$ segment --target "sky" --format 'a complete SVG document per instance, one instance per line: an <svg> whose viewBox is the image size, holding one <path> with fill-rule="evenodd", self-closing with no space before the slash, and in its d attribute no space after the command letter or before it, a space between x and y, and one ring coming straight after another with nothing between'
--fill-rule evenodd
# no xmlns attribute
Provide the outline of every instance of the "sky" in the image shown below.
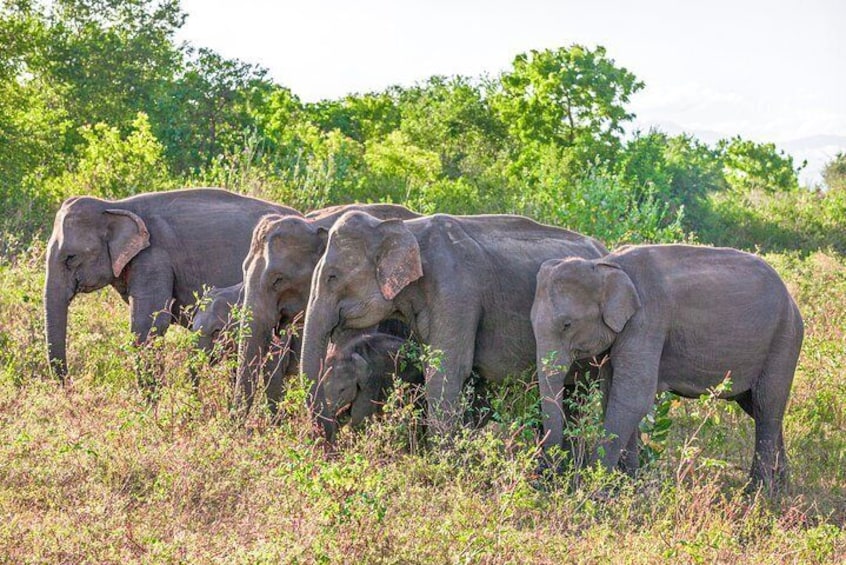
<svg viewBox="0 0 846 565"><path fill-rule="evenodd" d="M606 47L608 56L647 84L632 100L629 107L637 116L628 130L658 128L670 134L688 132L707 142L736 135L762 142L773 142L793 156L797 164L809 160L800 177L805 184L819 183L822 166L846 147L846 0L643 0L636 2L621 0L431 0L427 1L375 0L302 0L298 2L259 0L181 0L188 18L177 39L268 68L271 77L307 102L384 89L392 85L409 86L435 75L495 76L509 68L516 54L576 44Z"/></svg>

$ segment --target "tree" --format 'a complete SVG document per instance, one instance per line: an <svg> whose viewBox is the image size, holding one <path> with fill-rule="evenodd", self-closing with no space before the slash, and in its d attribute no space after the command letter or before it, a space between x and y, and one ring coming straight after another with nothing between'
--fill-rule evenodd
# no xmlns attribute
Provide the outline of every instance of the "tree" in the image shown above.
<svg viewBox="0 0 846 565"><path fill-rule="evenodd" d="M689 208L698 204L708 193L725 189L726 183L723 173L723 164L720 152L711 148L688 135L671 136L656 130L652 130L645 134L638 132L628 143L617 159L617 168L623 179L632 186L654 186L656 196L670 202L676 207L683 205Z"/></svg>
<svg viewBox="0 0 846 565"><path fill-rule="evenodd" d="M78 147L79 158L72 170L48 181L45 186L55 194L54 201L58 202L68 197L79 194L87 194L106 198L117 199L144 192L166 189L168 174L163 158L163 147L152 133L148 117L140 112L133 121L130 132L124 136L118 128L103 123L82 126L79 133L85 142Z"/></svg>
<svg viewBox="0 0 846 565"><path fill-rule="evenodd" d="M126 131L130 130L138 110L153 114L166 86L180 65L181 54L174 42L174 35L184 22L185 14L181 11L178 0L57 0L49 4L49 12L41 15L46 31L34 71L47 82L58 85L62 92L69 117L77 125L107 123Z"/></svg>
<svg viewBox="0 0 846 565"><path fill-rule="evenodd" d="M737 136L727 140L721 140L718 144L724 166L725 177L731 187L740 191L763 190L767 193L798 189L798 173L807 163L795 167L791 156L786 154L772 143L758 143Z"/></svg>
<svg viewBox="0 0 846 565"><path fill-rule="evenodd" d="M188 50L184 68L165 90L162 103L153 114L156 135L166 145L166 155L176 173L196 172L212 163L213 159L244 144L245 134L254 129L256 109L251 106L265 101L265 94L273 90L273 85L265 78L267 71L259 66L225 58L210 49Z"/></svg>
<svg viewBox="0 0 846 565"><path fill-rule="evenodd" d="M338 101L326 100L305 106L308 118L324 132L338 130L344 135L360 143L383 138L400 126L400 111L395 100L395 95L400 89L389 89L385 92L356 95L349 95Z"/></svg>
<svg viewBox="0 0 846 565"><path fill-rule="evenodd" d="M450 78L435 76L422 85L403 91L400 96L400 108L402 115L401 129L416 146L439 153L442 168L447 178L454 179L465 176L475 179L495 160L505 144L507 133L506 129L492 110L479 85L467 78L458 76Z"/></svg>
<svg viewBox="0 0 846 565"><path fill-rule="evenodd" d="M501 76L500 83L501 89L494 97L494 105L512 135L524 145L534 143L553 143L563 147L580 149L583 157L608 159L618 147L622 124L634 116L624 108L631 95L644 86L635 76L624 68L616 66L614 61L606 56L606 50L601 46L591 50L578 44L567 48L539 51L518 55L514 60L512 69Z"/></svg>
<svg viewBox="0 0 846 565"><path fill-rule="evenodd" d="M840 190L841 191L846 191L846 153L840 151L834 158L825 165L822 175L825 183L830 191Z"/></svg>

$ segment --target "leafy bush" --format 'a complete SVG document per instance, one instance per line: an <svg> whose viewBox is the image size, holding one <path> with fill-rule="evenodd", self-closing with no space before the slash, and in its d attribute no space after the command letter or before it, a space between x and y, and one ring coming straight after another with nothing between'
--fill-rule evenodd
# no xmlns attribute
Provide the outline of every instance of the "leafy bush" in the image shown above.
<svg viewBox="0 0 846 565"><path fill-rule="evenodd" d="M829 191L846 191L846 153L840 152L826 165L823 171L823 178Z"/></svg>
<svg viewBox="0 0 846 565"><path fill-rule="evenodd" d="M802 190L771 193L759 189L746 193L719 193L710 195L703 206L698 233L700 240L709 244L735 247L743 249L768 251L797 250L808 253L816 250L830 248L846 254L846 231L843 224L846 219L846 196L843 191L831 191L827 193L816 193Z"/></svg>
<svg viewBox="0 0 846 565"><path fill-rule="evenodd" d="M718 145L722 155L725 176L729 184L734 190L741 191L763 190L769 192L788 191L798 189L797 173L805 164L795 169L792 157L777 149L773 143L758 143L737 137L727 140L722 140Z"/></svg>
<svg viewBox="0 0 846 565"><path fill-rule="evenodd" d="M162 190L171 184L163 158L163 147L152 133L148 117L140 112L134 120L129 135L123 136L117 128L101 123L91 126L82 126L79 131L84 143L79 150L79 158L74 169L50 180L45 183L47 192L54 196L54 201L59 202L71 196L84 194L113 199L121 198L144 192Z"/></svg>
<svg viewBox="0 0 846 565"><path fill-rule="evenodd" d="M659 198L654 187L650 184L634 189L617 175L596 173L571 184L555 184L542 187L526 203L525 213L544 222L567 227L580 233L593 234L612 246L623 243L672 242L684 239L682 226L683 208L672 214L668 203Z"/></svg>

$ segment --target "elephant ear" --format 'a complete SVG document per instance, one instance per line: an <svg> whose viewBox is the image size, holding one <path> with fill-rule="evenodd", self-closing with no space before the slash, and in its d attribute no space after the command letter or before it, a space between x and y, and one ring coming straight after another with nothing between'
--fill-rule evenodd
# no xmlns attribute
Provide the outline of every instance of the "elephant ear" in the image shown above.
<svg viewBox="0 0 846 565"><path fill-rule="evenodd" d="M385 299L392 300L409 284L423 276L419 244L414 236L401 220L386 220L380 224L379 229L382 233L383 237L377 257L377 279L381 292Z"/></svg>
<svg viewBox="0 0 846 565"><path fill-rule="evenodd" d="M354 351L351 356L352 363L355 369L355 378L360 387L366 387L369 375L369 365L362 355Z"/></svg>
<svg viewBox="0 0 846 565"><path fill-rule="evenodd" d="M148 229L144 221L137 215L127 210L119 209L109 209L105 211L110 217L110 230L108 242L109 253L111 258L113 273L115 277L119 276L129 261L141 251L150 245Z"/></svg>
<svg viewBox="0 0 846 565"><path fill-rule="evenodd" d="M604 323L615 332L620 333L627 322L641 306L640 298L630 277L621 269L615 265L599 264L605 272L602 285L601 300L601 309Z"/></svg>

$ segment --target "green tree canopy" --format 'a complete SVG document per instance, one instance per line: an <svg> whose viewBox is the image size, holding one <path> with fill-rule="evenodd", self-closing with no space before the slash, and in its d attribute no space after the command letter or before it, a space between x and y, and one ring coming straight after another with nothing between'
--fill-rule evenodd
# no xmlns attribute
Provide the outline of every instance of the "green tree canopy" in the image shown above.
<svg viewBox="0 0 846 565"><path fill-rule="evenodd" d="M643 83L623 67L618 67L601 46L591 49L578 45L554 50L533 51L516 56L512 69L501 76L501 90L494 98L496 108L514 136L524 143L555 143L561 146L588 148L606 157L618 145L623 123L634 116L625 107L632 95L643 87Z"/></svg>

